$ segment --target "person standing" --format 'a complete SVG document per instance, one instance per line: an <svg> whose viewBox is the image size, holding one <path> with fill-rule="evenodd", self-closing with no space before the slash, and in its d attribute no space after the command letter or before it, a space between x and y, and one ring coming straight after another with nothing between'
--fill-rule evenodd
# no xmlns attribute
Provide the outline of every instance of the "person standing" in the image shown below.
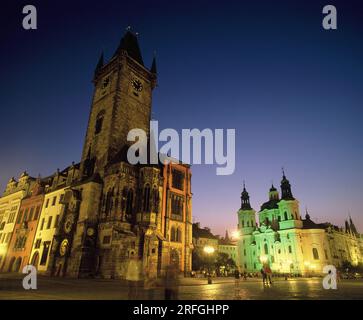
<svg viewBox="0 0 363 320"><path fill-rule="evenodd" d="M260 271L262 276L263 284L264 285L268 284L267 283L266 274L263 267L262 267Z"/></svg>
<svg viewBox="0 0 363 320"><path fill-rule="evenodd" d="M266 283L272 285L272 271L269 265L267 263L264 267L264 270Z"/></svg>

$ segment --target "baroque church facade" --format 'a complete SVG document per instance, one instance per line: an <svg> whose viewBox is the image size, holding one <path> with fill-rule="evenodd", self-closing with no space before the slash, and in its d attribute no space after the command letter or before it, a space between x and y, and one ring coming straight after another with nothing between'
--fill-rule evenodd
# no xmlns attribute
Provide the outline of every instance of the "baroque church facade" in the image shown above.
<svg viewBox="0 0 363 320"><path fill-rule="evenodd" d="M345 224L345 228L340 228L329 223L314 223L307 211L304 220L300 214L299 201L294 198L289 180L284 173L281 183L281 196L276 188L272 185L269 191L269 200L262 205L258 214L258 222L256 222L256 211L251 207L249 195L244 185L241 197L241 208L237 211L239 237L237 246L238 260L237 264L242 272L255 273L260 271L264 264L268 264L274 273L287 273L304 276L323 273L324 266L333 265L338 268L348 261L353 267L363 263L363 236L359 234L351 218Z"/></svg>
<svg viewBox="0 0 363 320"><path fill-rule="evenodd" d="M18 182L12 177L0 201L0 267L3 272L18 271L26 264L34 264L40 272L54 276L124 278L130 257L138 257L150 275L161 276L167 265L176 264L181 273L191 271L192 235L192 211L191 170L189 165L174 162L149 165L131 165L127 160L127 151L131 143L126 139L129 131L136 128L146 131L150 145L149 123L151 119L152 94L157 84L157 74L155 58L150 69L145 67L136 35L128 29L111 59L105 62L102 54L96 68L93 81L94 91L81 161L45 178L32 178L25 171ZM5 244L1 242L5 234ZM32 207L31 202L37 203Z"/></svg>

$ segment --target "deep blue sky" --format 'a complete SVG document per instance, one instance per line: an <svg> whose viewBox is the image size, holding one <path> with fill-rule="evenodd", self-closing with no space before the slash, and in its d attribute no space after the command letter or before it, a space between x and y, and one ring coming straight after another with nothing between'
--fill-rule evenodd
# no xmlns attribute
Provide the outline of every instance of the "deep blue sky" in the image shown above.
<svg viewBox="0 0 363 320"><path fill-rule="evenodd" d="M86 128L92 93L92 75L101 50L105 51L106 58L112 55L128 24L138 33L145 63L150 65L153 53L157 50L159 85L154 94L154 115L162 128L235 128L237 132L236 143L236 170L233 176L216 176L214 166L193 166L193 218L223 235L226 228L232 230L237 223L236 212L239 208L242 183L245 179L253 207L257 209L266 200L271 181L279 185L283 165L292 184L294 196L300 200L302 212L307 206L313 219L319 222L330 221L342 225L349 211L359 227L363 232L363 144L362 140L363 126L362 98L363 94L363 12L359 1L285 1L99 1L94 4L90 1L32 1L7 1L1 3L0 106L1 110L0 125L1 148L0 159L0 186L2 191L7 180L26 169L32 176L40 173L44 176L79 160ZM26 31L21 28L22 6L32 4L38 8L38 31ZM322 27L322 6L335 3L338 11L338 31L325 31Z"/></svg>

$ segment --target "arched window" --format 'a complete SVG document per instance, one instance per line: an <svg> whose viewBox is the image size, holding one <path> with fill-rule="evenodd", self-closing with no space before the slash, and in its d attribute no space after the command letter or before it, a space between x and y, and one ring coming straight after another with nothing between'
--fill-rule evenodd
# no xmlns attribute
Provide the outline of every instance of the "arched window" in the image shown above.
<svg viewBox="0 0 363 320"><path fill-rule="evenodd" d="M104 115L105 111L103 110L101 111L100 111L98 115L97 115L95 127L95 135L99 134L102 130L103 123L104 117Z"/></svg>
<svg viewBox="0 0 363 320"><path fill-rule="evenodd" d="M176 241L178 242L182 242L182 232L180 228L177 228L176 233Z"/></svg>
<svg viewBox="0 0 363 320"><path fill-rule="evenodd" d="M146 185L144 189L144 193L143 210L145 212L150 212L150 186L148 185Z"/></svg>
<svg viewBox="0 0 363 320"><path fill-rule="evenodd" d="M247 227L251 226L249 225L249 221L247 221Z"/></svg>
<svg viewBox="0 0 363 320"><path fill-rule="evenodd" d="M281 222L281 216L279 214L278 218L278 222Z"/></svg>
<svg viewBox="0 0 363 320"><path fill-rule="evenodd" d="M107 217L110 213L112 209L113 193L113 189L108 191L106 196L105 213Z"/></svg>
<svg viewBox="0 0 363 320"><path fill-rule="evenodd" d="M288 215L286 211L284 213L284 220L288 220Z"/></svg>
<svg viewBox="0 0 363 320"><path fill-rule="evenodd" d="M319 260L319 256L317 248L313 248L312 251L314 260Z"/></svg>
<svg viewBox="0 0 363 320"><path fill-rule="evenodd" d="M173 227L171 229L171 236L170 241L171 241L175 242L176 240L176 229L177 228Z"/></svg>
<svg viewBox="0 0 363 320"><path fill-rule="evenodd" d="M131 189L129 189L127 193L126 204L126 214L128 215L132 215L133 209L133 190Z"/></svg>
<svg viewBox="0 0 363 320"><path fill-rule="evenodd" d="M266 242L264 245L264 252L267 256L268 254L268 246Z"/></svg>
<svg viewBox="0 0 363 320"><path fill-rule="evenodd" d="M159 194L158 190L156 186L154 186L153 189L152 194L153 210L156 213L160 212L159 211Z"/></svg>

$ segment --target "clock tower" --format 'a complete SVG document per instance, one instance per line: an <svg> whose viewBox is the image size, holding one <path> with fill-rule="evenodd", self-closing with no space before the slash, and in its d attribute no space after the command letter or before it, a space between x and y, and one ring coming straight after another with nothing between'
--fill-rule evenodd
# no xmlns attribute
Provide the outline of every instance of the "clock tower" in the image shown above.
<svg viewBox="0 0 363 320"><path fill-rule="evenodd" d="M81 169L83 177L91 176L96 172L103 178L105 166L118 161L126 161L127 149L134 142L127 142L127 136L129 131L136 128L143 129L149 136L149 125L151 114L152 92L156 85L156 65L154 60L150 70L146 68L143 61L136 34L127 30L112 58L106 64L102 55L96 67L93 81L94 85L94 91L89 120L82 154Z"/></svg>

